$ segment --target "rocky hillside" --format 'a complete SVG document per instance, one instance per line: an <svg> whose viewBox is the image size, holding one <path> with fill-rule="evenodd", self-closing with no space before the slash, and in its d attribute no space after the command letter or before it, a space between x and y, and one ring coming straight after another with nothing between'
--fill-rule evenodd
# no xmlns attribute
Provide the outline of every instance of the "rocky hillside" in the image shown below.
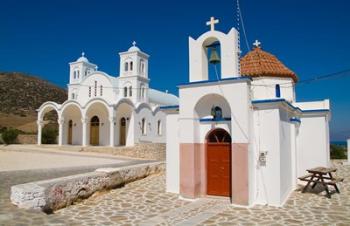
<svg viewBox="0 0 350 226"><path fill-rule="evenodd" d="M54 101L58 103L64 102L67 98L67 91L48 82L35 77L29 76L25 74L16 72L10 73L4 72L0 72L0 113L11 114L18 115L24 117L31 115L36 114L35 111L40 105L46 101Z"/></svg>

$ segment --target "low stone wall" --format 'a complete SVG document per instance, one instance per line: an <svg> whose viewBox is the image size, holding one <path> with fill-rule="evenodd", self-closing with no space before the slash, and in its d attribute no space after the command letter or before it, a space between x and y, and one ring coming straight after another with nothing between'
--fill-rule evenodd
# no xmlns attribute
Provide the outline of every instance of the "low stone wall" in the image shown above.
<svg viewBox="0 0 350 226"><path fill-rule="evenodd" d="M116 168L99 169L94 172L47 180L17 185L11 187L11 202L21 208L32 209L40 209L45 212L49 213L72 204L78 200L87 198L97 191L106 190L116 188L128 183L148 176L152 174L161 172L165 170L165 165L162 161L153 163L141 164L132 166Z"/></svg>
<svg viewBox="0 0 350 226"><path fill-rule="evenodd" d="M37 135L31 134L32 135L26 134L19 134L17 137L17 143L22 144L37 144Z"/></svg>
<svg viewBox="0 0 350 226"><path fill-rule="evenodd" d="M130 147L102 147L104 148L98 147L86 147L82 148L82 151L94 152L105 153L116 155L126 156L131 157L147 159L152 160L165 161L166 157L166 144L158 143L139 143L134 146Z"/></svg>

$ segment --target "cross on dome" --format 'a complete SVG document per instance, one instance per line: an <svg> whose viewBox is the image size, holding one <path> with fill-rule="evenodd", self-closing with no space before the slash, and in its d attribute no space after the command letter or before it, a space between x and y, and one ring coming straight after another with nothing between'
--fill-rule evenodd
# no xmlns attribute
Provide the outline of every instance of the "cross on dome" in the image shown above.
<svg viewBox="0 0 350 226"><path fill-rule="evenodd" d="M82 57L86 56L85 55L85 52L84 51L81 53Z"/></svg>
<svg viewBox="0 0 350 226"><path fill-rule="evenodd" d="M215 17L211 17L210 20L211 21L206 22L206 25L211 27L211 31L214 31L215 29L215 24L218 24L219 22L219 20L214 18Z"/></svg>
<svg viewBox="0 0 350 226"><path fill-rule="evenodd" d="M137 42L136 44L136 41L133 41L132 44L134 46L136 46Z"/></svg>
<svg viewBox="0 0 350 226"><path fill-rule="evenodd" d="M261 42L257 41L259 40L254 40L256 41L253 43L253 47L254 46L257 48L261 48Z"/></svg>

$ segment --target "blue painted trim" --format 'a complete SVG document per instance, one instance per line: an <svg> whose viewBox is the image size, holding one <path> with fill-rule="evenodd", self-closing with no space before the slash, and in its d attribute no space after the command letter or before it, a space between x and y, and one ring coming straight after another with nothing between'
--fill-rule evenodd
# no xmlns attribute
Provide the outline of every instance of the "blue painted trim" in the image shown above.
<svg viewBox="0 0 350 226"><path fill-rule="evenodd" d="M302 110L298 107L293 106L290 102L287 101L283 98L278 98L274 99L268 99L258 100L254 100L253 99L252 104L267 103L272 103L281 102L285 103L289 106L295 110L301 111L302 113Z"/></svg>
<svg viewBox="0 0 350 226"><path fill-rule="evenodd" d="M161 106L158 108L164 110L167 109L179 109L179 105L169 105L167 106Z"/></svg>
<svg viewBox="0 0 350 226"><path fill-rule="evenodd" d="M244 80L242 81L247 80L252 81L252 78L248 76L243 76L245 77L240 76L242 77L228 78L226 78L218 80L209 80L193 82L179 84L178 87L182 86L186 86L200 84L213 83L225 81Z"/></svg>
<svg viewBox="0 0 350 226"><path fill-rule="evenodd" d="M231 118L225 118L215 119L207 118L203 118L198 121L203 122L214 122L227 121L231 121Z"/></svg>
<svg viewBox="0 0 350 226"><path fill-rule="evenodd" d="M299 111L303 113L309 113L326 112L330 112L330 110L326 109L317 109L307 110L303 110L298 107L293 106L290 102L287 101L283 98L279 98L275 99L270 99L254 100L253 99L252 104L269 103L283 102L285 103L292 108Z"/></svg>
<svg viewBox="0 0 350 226"><path fill-rule="evenodd" d="M281 102L285 102L287 101L283 98L278 98L274 99L266 99L256 100L252 100L252 104L265 103Z"/></svg>
<svg viewBox="0 0 350 226"><path fill-rule="evenodd" d="M304 110L301 112L306 113L322 112L328 112L331 110L325 109L313 109L311 110Z"/></svg>
<svg viewBox="0 0 350 226"><path fill-rule="evenodd" d="M291 119L290 117L290 122L294 122L301 123L301 120L299 118L293 117Z"/></svg>

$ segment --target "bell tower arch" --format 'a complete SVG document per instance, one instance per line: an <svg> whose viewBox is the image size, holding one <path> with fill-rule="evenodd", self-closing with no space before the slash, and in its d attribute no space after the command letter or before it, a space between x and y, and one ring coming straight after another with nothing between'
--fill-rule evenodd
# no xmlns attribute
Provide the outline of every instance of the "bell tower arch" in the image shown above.
<svg viewBox="0 0 350 226"><path fill-rule="evenodd" d="M197 39L189 37L189 81L191 82L204 81L209 79L208 64L218 62L217 60L219 60L221 64L219 75L219 79L223 79L236 77L240 77L239 70L239 55L240 51L238 41L238 31L233 27L228 34L223 33L215 30L215 24L219 23L219 21L212 17L210 21L206 23L211 27L210 31L206 32Z"/></svg>

